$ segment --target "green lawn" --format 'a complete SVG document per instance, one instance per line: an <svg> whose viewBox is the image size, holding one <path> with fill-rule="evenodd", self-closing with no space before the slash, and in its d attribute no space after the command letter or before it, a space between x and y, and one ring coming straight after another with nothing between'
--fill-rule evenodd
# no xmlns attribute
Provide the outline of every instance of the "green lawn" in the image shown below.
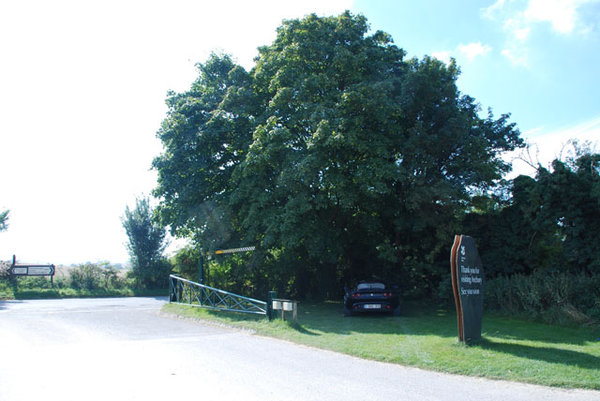
<svg viewBox="0 0 600 401"><path fill-rule="evenodd" d="M445 310L416 310L408 305L403 316L360 316L344 318L340 303L327 303L313 304L304 303L299 305L298 324L290 324L279 320L271 322L262 317L223 312L212 312L198 308L169 304L163 308L166 312L252 330L261 335L279 338L307 345L370 359L420 367L426 369L467 375L526 382L553 386L586 388L600 390L600 331L598 327L558 327L486 314L483 324L483 339L478 345L466 346L458 342L455 312Z"/></svg>

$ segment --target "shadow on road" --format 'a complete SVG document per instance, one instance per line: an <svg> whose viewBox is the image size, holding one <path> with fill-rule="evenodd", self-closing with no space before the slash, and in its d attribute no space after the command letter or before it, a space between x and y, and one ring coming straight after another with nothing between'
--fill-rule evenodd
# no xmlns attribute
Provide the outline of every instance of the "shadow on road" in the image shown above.
<svg viewBox="0 0 600 401"><path fill-rule="evenodd" d="M10 305L18 304L23 302L24 301L16 300L0 300L0 310L4 310L9 308Z"/></svg>

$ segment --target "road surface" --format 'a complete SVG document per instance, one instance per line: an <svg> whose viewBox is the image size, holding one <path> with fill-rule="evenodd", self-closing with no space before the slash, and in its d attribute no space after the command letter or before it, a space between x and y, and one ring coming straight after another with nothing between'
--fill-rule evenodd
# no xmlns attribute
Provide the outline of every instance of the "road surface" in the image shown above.
<svg viewBox="0 0 600 401"><path fill-rule="evenodd" d="M220 399L225 400L294 401L381 400L507 401L511 400L600 401L600 391L566 390L443 374L389 364L374 362L257 336L247 332L205 325L159 314L164 298L112 298L21 301L0 301L0 401L140 400L147 401Z"/></svg>

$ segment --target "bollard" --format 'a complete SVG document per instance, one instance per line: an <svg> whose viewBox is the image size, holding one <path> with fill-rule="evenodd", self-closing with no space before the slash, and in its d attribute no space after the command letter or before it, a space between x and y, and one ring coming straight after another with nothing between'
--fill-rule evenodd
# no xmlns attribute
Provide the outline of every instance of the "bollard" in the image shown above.
<svg viewBox="0 0 600 401"><path fill-rule="evenodd" d="M273 299L277 297L277 292L275 291L270 291L268 292L267 301L267 316L270 321L274 318L274 313L272 303L273 303Z"/></svg>

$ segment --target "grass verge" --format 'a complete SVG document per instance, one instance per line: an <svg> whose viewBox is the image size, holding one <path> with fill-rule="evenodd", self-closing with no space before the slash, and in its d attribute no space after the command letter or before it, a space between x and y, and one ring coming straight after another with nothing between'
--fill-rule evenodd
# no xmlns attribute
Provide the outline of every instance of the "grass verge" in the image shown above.
<svg viewBox="0 0 600 401"><path fill-rule="evenodd" d="M552 386L600 390L600 331L598 327L558 327L486 314L483 324L483 340L476 345L466 346L457 341L456 318L455 314L446 310L406 308L407 312L402 317L380 316L358 316L344 319L339 303L300 304L297 325L277 320L269 322L263 317L233 313L215 312L187 306L168 304L163 307L164 312L254 331L258 334L287 340L297 343L347 354L363 358L464 375L524 382Z"/></svg>
<svg viewBox="0 0 600 401"><path fill-rule="evenodd" d="M92 290L84 289L62 288L37 288L19 289L15 290L11 287L5 286L0 286L0 300L15 299L19 300L32 299L47 299L70 298L108 297L154 296L168 296L168 289L133 289L129 288L117 289L96 289Z"/></svg>

